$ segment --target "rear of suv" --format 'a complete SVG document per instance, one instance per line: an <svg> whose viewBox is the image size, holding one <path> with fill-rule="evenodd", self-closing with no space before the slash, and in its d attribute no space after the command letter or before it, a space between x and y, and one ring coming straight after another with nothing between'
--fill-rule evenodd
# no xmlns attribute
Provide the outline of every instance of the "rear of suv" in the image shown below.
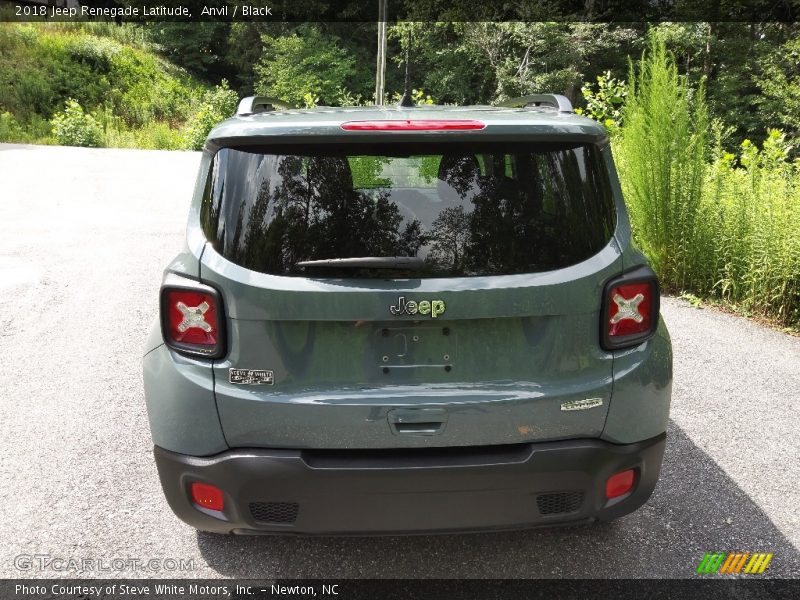
<svg viewBox="0 0 800 600"><path fill-rule="evenodd" d="M516 99L501 107L400 107L277 109L263 97L243 99L237 115L214 128L205 145L189 218L185 248L166 269L161 290L160 317L148 341L144 362L145 395L160 479L169 505L180 518L198 529L223 533L380 533L499 529L619 518L644 504L656 485L664 451L672 378L671 345L659 313L659 285L645 258L632 246L630 226L604 128L574 113L565 97L540 95Z"/></svg>

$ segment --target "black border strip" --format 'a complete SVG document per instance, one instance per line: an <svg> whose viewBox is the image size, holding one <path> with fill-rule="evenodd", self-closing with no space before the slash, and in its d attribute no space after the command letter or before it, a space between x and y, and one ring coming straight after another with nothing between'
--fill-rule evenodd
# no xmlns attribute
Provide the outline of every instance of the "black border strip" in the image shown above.
<svg viewBox="0 0 800 600"><path fill-rule="evenodd" d="M392 599L415 600L458 600L465 599L498 600L543 600L605 598L620 600L700 599L704 600L729 599L800 598L800 580L774 580L755 575L737 579L725 579L708 576L685 580L597 580L593 579L571 580L505 580L489 579L477 580L373 580L297 580L228 580L82 579L0 580L0 596L4 599L74 598L114 600L148 598L203 600L221 598L260 600L289 597L298 600L367 600ZM133 585L138 592L130 593Z"/></svg>
<svg viewBox="0 0 800 600"><path fill-rule="evenodd" d="M724 22L796 22L800 13L800 0L480 0L387 0L387 21L455 21L459 22L492 21L628 22L697 21ZM68 0L0 0L0 21L29 21L42 20L40 9L46 8L45 20L75 21L106 20L120 22L176 21L184 22L219 21L303 22L312 21L345 22L374 22L378 20L379 0L210 0L195 2L188 0L103 0L91 2L80 0L76 14L65 14L53 9L64 8ZM81 6L105 9L106 16L92 17L81 12ZM214 14L201 12L204 6L215 9Z"/></svg>

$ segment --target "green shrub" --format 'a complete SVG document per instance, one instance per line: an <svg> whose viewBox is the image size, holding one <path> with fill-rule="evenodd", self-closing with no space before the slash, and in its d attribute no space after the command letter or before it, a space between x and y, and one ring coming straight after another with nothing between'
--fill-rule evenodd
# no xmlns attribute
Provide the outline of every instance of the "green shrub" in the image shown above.
<svg viewBox="0 0 800 600"><path fill-rule="evenodd" d="M122 44L133 46L147 50L153 49L147 38L146 30L141 24L100 21L77 22L65 21L63 22L49 22L45 24L49 31L57 31L69 33L83 33L116 41Z"/></svg>
<svg viewBox="0 0 800 600"><path fill-rule="evenodd" d="M581 92L587 104L586 110L577 108L575 112L579 114L584 114L603 124L610 130L621 125L622 111L627 93L627 87L624 81L620 81L613 77L610 71L605 72L597 77L597 91L594 91L593 86L586 84L581 88Z"/></svg>
<svg viewBox="0 0 800 600"><path fill-rule="evenodd" d="M706 243L702 251L708 264L706 279L700 291L742 308L747 312L774 318L788 325L800 326L800 163L786 161L790 148L783 133L770 129L761 149L745 139L738 160L732 154L720 152L708 171L706 190L703 201L704 236Z"/></svg>
<svg viewBox="0 0 800 600"><path fill-rule="evenodd" d="M622 114L624 126L614 130L614 147L636 241L651 260L665 289L719 300L747 314L760 315L794 328L800 327L800 161L789 161L792 149L783 133L770 129L761 149L745 139L737 156L723 150L723 126L708 122L702 88L693 92L678 74L673 60L657 42L633 72ZM707 132L710 128L715 134L711 139Z"/></svg>
<svg viewBox="0 0 800 600"><path fill-rule="evenodd" d="M24 135L21 127L12 114L8 112L0 113L0 142L6 142L19 141Z"/></svg>
<svg viewBox="0 0 800 600"><path fill-rule="evenodd" d="M154 121L149 123L144 127L135 131L136 147L146 149L169 150L178 150L185 148L184 136L183 132L172 128L166 123Z"/></svg>
<svg viewBox="0 0 800 600"><path fill-rule="evenodd" d="M184 138L186 148L197 150L202 149L206 138L213 127L221 121L232 116L236 110L238 99L236 92L230 89L227 81L223 80L221 85L215 87L204 94L199 109L190 120L187 126Z"/></svg>
<svg viewBox="0 0 800 600"><path fill-rule="evenodd" d="M114 58L124 47L113 40L91 36L82 35L80 36L69 36L65 45L65 51L73 61L89 66L95 73L108 75L113 69Z"/></svg>
<svg viewBox="0 0 800 600"><path fill-rule="evenodd" d="M332 105L341 100L342 90L360 89L364 87L360 79L363 74L357 67L355 57L335 38L325 35L318 25L304 23L297 31L285 36L265 34L261 37L263 48L260 60L255 66L255 88L257 93L282 99L296 105L309 105L308 97L316 99L314 104Z"/></svg>
<svg viewBox="0 0 800 600"><path fill-rule="evenodd" d="M60 145L91 147L103 147L103 132L97 121L90 115L85 113L77 101L71 99L66 102L65 112L55 115L51 121L56 139Z"/></svg>
<svg viewBox="0 0 800 600"><path fill-rule="evenodd" d="M99 24L42 23L21 25L0 23L0 107L11 113L24 128L37 117L49 120L68 99L74 99L89 113L108 109L123 120L126 128L144 127L152 121L163 121L175 129L185 123L202 94L202 87L184 72L140 46L125 45L121 40L138 35L139 29L126 26L121 28Z"/></svg>
<svg viewBox="0 0 800 600"><path fill-rule="evenodd" d="M134 126L140 126L151 120L165 120L172 123L185 122L191 111L191 107L199 96L197 85L183 78L177 78L167 74L165 66L153 56L131 48L126 48L113 58L114 69L111 78L115 91L112 96L115 113L124 118L127 124Z"/></svg>
<svg viewBox="0 0 800 600"><path fill-rule="evenodd" d="M649 257L662 280L670 287L685 289L691 285L697 258L692 251L702 194L706 163L708 119L703 90L693 95L686 78L679 76L673 57L666 52L663 42L654 41L647 53L642 56L638 69L631 68L626 102L622 111L623 133L616 141L616 154L623 174L623 189L630 204L631 219L637 242Z"/></svg>
<svg viewBox="0 0 800 600"><path fill-rule="evenodd" d="M20 126L23 134L14 141L25 143L46 144L58 144L53 134L52 125L49 120L45 119L38 115L30 115L24 123L20 122Z"/></svg>
<svg viewBox="0 0 800 600"><path fill-rule="evenodd" d="M139 148L140 141L137 137L136 132L122 127L111 127L105 131L105 135L106 147L113 148Z"/></svg>

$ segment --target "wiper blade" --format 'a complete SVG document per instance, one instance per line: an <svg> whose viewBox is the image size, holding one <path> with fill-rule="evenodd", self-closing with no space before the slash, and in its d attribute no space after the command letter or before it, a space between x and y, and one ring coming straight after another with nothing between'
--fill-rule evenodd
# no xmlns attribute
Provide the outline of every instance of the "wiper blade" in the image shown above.
<svg viewBox="0 0 800 600"><path fill-rule="evenodd" d="M424 266L424 260L418 257L408 257L400 256L398 257L359 257L315 260L302 261L295 264L295 266L300 267L348 268L402 269L409 270L421 270Z"/></svg>

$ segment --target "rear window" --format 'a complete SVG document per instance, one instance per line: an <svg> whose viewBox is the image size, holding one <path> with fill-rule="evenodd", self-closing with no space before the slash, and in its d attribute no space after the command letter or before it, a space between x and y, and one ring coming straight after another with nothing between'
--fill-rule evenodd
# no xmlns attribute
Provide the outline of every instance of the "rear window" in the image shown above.
<svg viewBox="0 0 800 600"><path fill-rule="evenodd" d="M450 144L394 145L346 145L221 149L213 159L204 194L201 216L206 237L224 257L248 269L276 275L319 277L456 277L516 274L546 271L573 265L599 252L613 235L616 214L602 153L594 145L490 144L472 145ZM384 262L337 261L321 264L324 259L355 259L370 257L384 258ZM413 257L413 261L391 261L392 257Z"/></svg>

